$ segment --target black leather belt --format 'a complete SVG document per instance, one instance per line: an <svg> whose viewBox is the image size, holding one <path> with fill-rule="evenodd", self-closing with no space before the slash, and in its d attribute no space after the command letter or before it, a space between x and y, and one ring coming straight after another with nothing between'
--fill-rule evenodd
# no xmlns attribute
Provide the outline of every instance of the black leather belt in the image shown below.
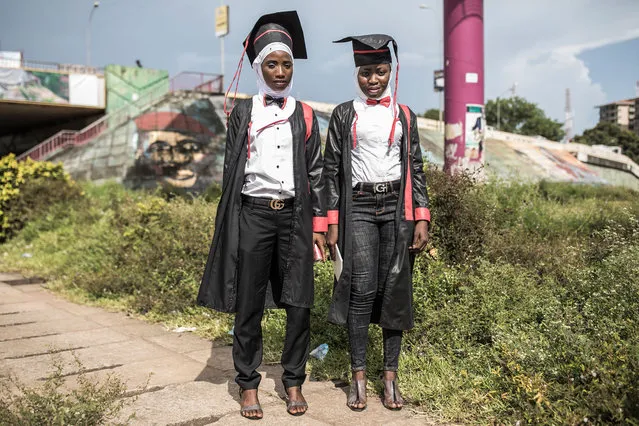
<svg viewBox="0 0 639 426"><path fill-rule="evenodd" d="M294 203L294 199L293 197L285 199L275 199L255 197L250 196L246 195L242 195L242 202L249 205L266 206L274 210L281 210L286 207L292 207Z"/></svg>
<svg viewBox="0 0 639 426"><path fill-rule="evenodd" d="M376 183L368 182L361 182L356 184L354 188L355 190L377 194L378 193L387 193L400 190L401 182L400 180L390 182L374 182Z"/></svg>

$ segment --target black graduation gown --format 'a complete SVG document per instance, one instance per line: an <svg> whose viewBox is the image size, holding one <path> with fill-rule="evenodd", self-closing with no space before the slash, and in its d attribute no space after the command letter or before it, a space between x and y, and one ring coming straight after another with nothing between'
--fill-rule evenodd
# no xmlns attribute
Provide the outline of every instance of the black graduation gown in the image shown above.
<svg viewBox="0 0 639 426"><path fill-rule="evenodd" d="M310 308L314 301L313 258L313 224L326 220L324 184L321 176L323 164L318 122L314 112L311 135L305 142L306 128L301 102L296 102L296 109L290 117L293 145L293 167L295 191L294 212L291 228L290 248L281 293L274 301L279 308L287 305ZM217 212L214 235L197 299L198 304L223 312L236 313L236 294L238 279L239 222L241 206L241 191L243 187L247 154L247 137L252 108L252 99L245 99L238 102L233 109L229 119L224 164L222 192ZM270 274L271 285L278 279L277 274Z"/></svg>
<svg viewBox="0 0 639 426"><path fill-rule="evenodd" d="M412 243L414 232L414 221L429 218L428 201L416 116L410 111L410 132L408 132L406 118L400 107L399 118L404 129L401 144L401 156L402 170L401 187L395 219L397 239L386 283L383 300L376 300L371 321L387 329L406 330L412 328L414 323L412 303L413 299L412 274L414 255L409 252L408 248ZM334 110L330 120L324 156L324 169L323 173L327 194L327 208L331 224L331 216L338 215L339 236L338 245L344 261L343 268L339 281L335 282L328 318L331 323L346 325L350 298L352 265L352 230L352 179L351 152L353 143L352 128L355 112L352 101L338 105ZM410 140L406 139L410 133Z"/></svg>

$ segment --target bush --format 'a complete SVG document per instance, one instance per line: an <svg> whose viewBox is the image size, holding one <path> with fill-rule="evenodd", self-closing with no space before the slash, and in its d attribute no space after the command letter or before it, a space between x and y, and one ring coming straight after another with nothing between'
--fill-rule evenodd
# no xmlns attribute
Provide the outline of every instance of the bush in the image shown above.
<svg viewBox="0 0 639 426"><path fill-rule="evenodd" d="M1 378L0 395L0 424L11 425L100 425L116 418L122 408L133 402L133 399L125 400L126 386L117 376L109 375L101 382L96 382L89 379L80 361L76 359L76 363L80 368L80 373L76 376L77 388L73 390L67 390L64 386L63 364L59 358L53 358L53 370L40 387L28 387L14 377L6 378Z"/></svg>
<svg viewBox="0 0 639 426"><path fill-rule="evenodd" d="M399 373L403 392L410 401L448 420L476 423L580 424L589 423L639 424L639 319L639 269L639 199L634 191L543 182L537 184L490 182L479 185L468 175L450 176L431 168L427 172L432 215L431 244L439 256L419 255L414 270L415 328L405 334ZM195 306L195 297L211 241L216 205L200 198L169 197L125 190L117 185L87 186L85 197L59 203L27 224L17 236L2 246L7 255L0 257L0 267L13 266L28 272L54 278L58 289L98 303L110 303L174 325L194 325L203 336L228 338L232 317ZM326 323L333 284L331 264L315 265L316 302L311 312L311 347L328 342L330 350L324 361L309 360L313 377L324 379L349 378L348 340L346 330ZM278 361L285 332L285 313L274 309L264 314L265 362ZM382 338L378 326L370 326L368 373L372 380L382 365ZM34 258L20 257L28 245ZM377 380L370 383L379 390Z"/></svg>
<svg viewBox="0 0 639 426"><path fill-rule="evenodd" d="M18 162L13 154L0 158L0 242L4 241L12 236L30 220L46 211L49 206L55 202L72 199L80 196L80 191L64 171L61 164L54 164L47 162L36 162L29 159Z"/></svg>

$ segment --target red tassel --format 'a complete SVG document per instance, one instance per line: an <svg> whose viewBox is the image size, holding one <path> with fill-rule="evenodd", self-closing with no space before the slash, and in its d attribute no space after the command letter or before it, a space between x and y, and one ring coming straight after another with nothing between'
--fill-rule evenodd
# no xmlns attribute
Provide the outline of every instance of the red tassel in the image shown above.
<svg viewBox="0 0 639 426"><path fill-rule="evenodd" d="M398 118L396 110L397 110L397 101L398 83L399 65L399 61L397 57L396 75L395 78L392 107L393 107L393 117L392 126L389 138L389 148L394 141L395 129Z"/></svg>
<svg viewBox="0 0 639 426"><path fill-rule="evenodd" d="M243 64L243 59L247 49L248 45L248 39L247 39L237 67L233 78L229 86L226 91L224 101L223 109L228 121L228 117L230 116L230 110L227 110L227 101L228 95L234 82L236 83L235 87L235 91L232 105L231 106L231 111L234 106L238 88L239 82L240 77Z"/></svg>

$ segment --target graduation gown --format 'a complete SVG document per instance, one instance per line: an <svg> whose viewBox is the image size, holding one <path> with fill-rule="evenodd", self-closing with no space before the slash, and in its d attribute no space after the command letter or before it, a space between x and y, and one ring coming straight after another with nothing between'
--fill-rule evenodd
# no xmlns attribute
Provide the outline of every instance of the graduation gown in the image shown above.
<svg viewBox="0 0 639 426"><path fill-rule="evenodd" d="M306 129L302 104L296 100L296 109L289 118L293 143L293 167L295 194L293 219L291 223L290 247L285 274L281 283L282 293L273 301L278 308L287 305L310 308L314 301L313 252L313 229L319 230L326 226L326 214L324 184L321 176L323 164L318 122L313 112L312 129L309 139L305 141ZM213 238L197 299L198 304L223 312L236 313L236 302L238 277L241 272L237 270L239 254L239 222L242 203L241 191L243 187L247 154L247 137L252 108L252 99L239 100L232 111L228 124L223 176L222 193L218 207ZM276 284L273 280L279 280L278 274L272 273L270 279L272 287Z"/></svg>
<svg viewBox="0 0 639 426"><path fill-rule="evenodd" d="M410 110L410 127L409 132L404 111L400 108L398 116L404 130L401 142L401 161L402 169L401 186L395 219L396 243L385 285L383 300L375 300L371 322L389 329L406 330L414 326L412 274L414 255L409 252L408 247L412 244L415 220L430 220L429 203L426 186L416 115ZM335 108L330 119L325 151L323 177L326 184L328 217L329 223L337 223L339 227L338 246L343 258L343 269L339 280L335 280L332 300L328 316L329 322L346 326L350 299L352 270L352 179L351 152L353 145L352 125L355 115L354 104L350 101L339 105Z"/></svg>

